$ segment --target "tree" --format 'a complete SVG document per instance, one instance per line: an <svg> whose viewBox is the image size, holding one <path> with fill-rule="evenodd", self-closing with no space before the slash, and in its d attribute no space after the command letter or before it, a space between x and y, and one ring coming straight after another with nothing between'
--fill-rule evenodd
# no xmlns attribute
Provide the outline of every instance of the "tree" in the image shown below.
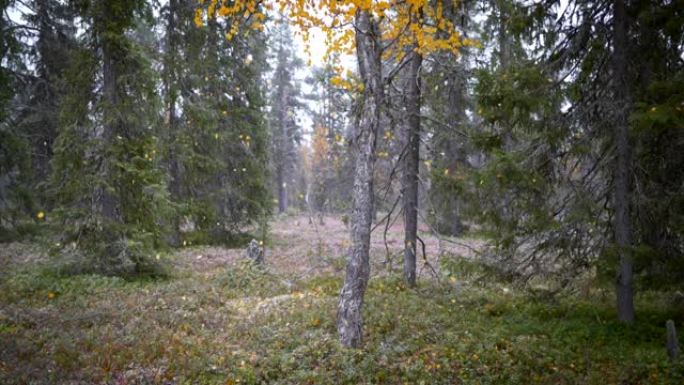
<svg viewBox="0 0 684 385"><path fill-rule="evenodd" d="M312 176L311 181L312 185L312 200L313 208L319 212L323 211L330 193L327 187L330 177L331 169L330 158L331 152L330 145L328 141L328 130L320 124L315 124L314 129L313 138L311 146L312 147L311 172Z"/></svg>
<svg viewBox="0 0 684 385"><path fill-rule="evenodd" d="M674 203L682 193L679 189L654 188L662 185L661 174L652 167L668 169L664 162L654 162L653 156L664 156L676 162L677 156L672 157L678 147L673 131L655 122L655 118L671 128L679 124L669 101L673 96L670 90L660 88L662 95L657 103L651 93L665 78L675 82L683 67L675 52L681 52L681 28L670 28L681 20L681 10L671 4L611 3L610 7L597 8L586 2L576 2L566 7L497 2L491 10L495 27L503 21L511 27L504 36L499 32L485 35L485 42L493 45L501 65L479 70L476 87L477 111L483 122L479 131L472 134L473 142L487 155L484 165L472 173L468 185L477 216L491 233L496 244L492 256L510 273L528 279L536 275L554 276L558 285L553 291L571 287L579 272L595 266L602 277L618 277L617 291L618 319L629 323L633 317L633 285L637 278L652 285L655 277L671 279L678 274L663 274L664 254L675 268L682 260L673 256L680 238L673 229L678 228L676 210L657 223L652 215L663 215L660 202ZM670 177L679 181L680 173L668 170ZM647 133L644 127L660 127ZM664 137L672 144L663 147Z"/></svg>
<svg viewBox="0 0 684 385"><path fill-rule="evenodd" d="M53 155L52 147L56 138L59 119L59 108L64 95L62 91L63 77L73 49L76 45L75 38L76 28L73 24L75 8L50 0L35 0L32 5L33 14L25 16L31 27L36 29L36 40L30 51L35 75L30 77L29 83L21 98L26 101L19 107L20 111L17 123L30 139L32 149L31 153L33 173L32 178L34 188L38 189L43 186L50 173L50 161ZM46 203L44 191L39 198L42 205Z"/></svg>
<svg viewBox="0 0 684 385"><path fill-rule="evenodd" d="M52 146L57 134L57 125L59 118L59 108L63 94L60 90L64 73L74 42L75 29L73 25L74 7L50 0L37 0L22 4L21 9L13 8L9 14L21 14L21 20L3 19L3 66L3 82L8 93L3 96L3 115L0 119L7 127L3 129L5 137L2 142L7 144L6 151L20 150L3 162L7 168L1 183L14 185L0 195L7 213L14 217L22 211L42 212L39 208L45 209L48 202L45 189L45 182L50 172L49 164L52 156ZM13 6L7 2L7 7Z"/></svg>
<svg viewBox="0 0 684 385"><path fill-rule="evenodd" d="M632 245L632 228L630 208L630 177L632 173L631 158L631 147L629 137L630 98L628 86L627 69L627 18L624 0L615 0L613 4L613 53L612 57L615 111L615 119L614 138L617 154L614 175L613 198L615 214L614 225L615 240L619 255L619 270L617 282L617 299L618 317L620 321L630 323L634 321L633 277L633 264L629 249Z"/></svg>
<svg viewBox="0 0 684 385"><path fill-rule="evenodd" d="M188 9L181 7L178 0L170 0L166 8L166 19L165 44L163 55L163 84L165 115L167 126L167 134L166 141L168 149L168 187L171 200L178 202L182 197L181 189L180 158L181 147L178 140L181 135L180 127L182 122L178 115L177 106L180 99L182 86L181 81L182 71L181 56L179 51L182 47L182 41L183 35L181 31L182 25L179 21L182 16L189 17L191 13ZM174 245L180 245L180 216L176 215L172 226L170 243Z"/></svg>
<svg viewBox="0 0 684 385"><path fill-rule="evenodd" d="M403 202L405 235L404 240L404 277L408 285L412 287L416 285L416 259L418 212L418 178L420 154L421 107L421 79L420 72L422 61L422 55L413 51L410 55L409 65L406 82L406 100L405 104L407 117L406 128L407 133L406 153L404 158L403 189Z"/></svg>
<svg viewBox="0 0 684 385"><path fill-rule="evenodd" d="M12 110L11 105L20 87L20 82L15 73L23 67L20 58L23 48L15 31L22 29L9 18L8 10L14 2L3 0L0 3L0 143L3 143L0 147L0 229L3 233L15 227L16 220L30 205L29 182L28 175L30 168L30 159L28 155L29 144L21 134L15 123L15 114Z"/></svg>
<svg viewBox="0 0 684 385"><path fill-rule="evenodd" d="M377 21L365 10L358 10L355 17L357 57L359 66L359 72L364 85L364 91L356 119L353 145L355 149L355 163L353 195L353 206L351 218L351 253L346 270L346 274L339 301L337 327L342 345L350 347L359 347L362 342L362 307L366 288L370 272L369 255L373 200L373 168L375 160L375 146L381 115L381 107L384 102L382 75L380 33Z"/></svg>
<svg viewBox="0 0 684 385"><path fill-rule="evenodd" d="M461 235L466 229L464 222L467 204L459 187L459 180L466 175L469 169L477 165L479 156L467 139L467 132L474 123L470 112L474 111L471 89L473 82L471 62L475 51L466 47L460 51L458 57L445 53L436 53L430 56L431 65L424 69L424 101L426 118L424 123L429 153L425 164L429 174L428 206L427 219L435 230L441 234L452 236ZM469 33L474 33L479 26L471 21L475 2L463 1L456 4L445 5L444 15L462 30L465 37Z"/></svg>
<svg viewBox="0 0 684 385"><path fill-rule="evenodd" d="M261 225L270 212L270 195L267 183L269 178L268 159L269 139L265 108L265 92L261 82L267 69L265 44L266 36L258 30L250 30L251 34L238 34L236 25L227 20L217 18L217 9L212 7L210 19L199 29L191 16L196 12L193 4L178 6L175 33L168 29L167 43L172 44L174 35L176 47L165 56L168 87L167 96L167 109L177 104L175 115L167 114L175 132L168 134L169 149L166 161L170 182L170 191L178 211L174 220L180 228L178 232L178 244L184 245L196 243L229 243L237 241L245 225L257 222Z"/></svg>
<svg viewBox="0 0 684 385"><path fill-rule="evenodd" d="M292 51L288 48L292 38L288 25L282 20L278 22L277 41L276 66L271 83L273 90L271 97L271 112L272 116L270 120L272 132L274 163L278 201L278 210L281 214L287 210L289 203L289 191L293 189L292 182L288 189L288 181L293 182L293 172L297 157L296 145L300 142L300 130L297 119L297 112L302 106L300 99L300 90L294 79L294 71L301 66L301 61L295 57Z"/></svg>
<svg viewBox="0 0 684 385"><path fill-rule="evenodd" d="M316 99L319 109L313 112L314 135L313 148L313 160L312 164L313 172L311 199L315 210L322 211L344 212L348 209L351 195L352 177L350 149L345 142L348 131L347 122L350 109L349 91L332 84L332 80L337 77L338 71L334 67L334 60L322 67L314 67L312 77L308 81L315 93L311 97Z"/></svg>
<svg viewBox="0 0 684 385"><path fill-rule="evenodd" d="M158 163L159 143L155 131L158 120L155 77L135 35L131 33L138 22L143 22L148 9L145 3L137 1L102 0L80 10L80 14L88 28L83 36L83 43L73 55L65 74L67 88L61 108L60 131L55 143L55 155L53 159L52 186L55 201L62 206L56 211L66 226L62 244L62 253L75 254L81 260L73 265L77 271L94 271L115 275L155 274L159 271L154 260L150 256L153 248L162 244L164 231L161 218L167 213L168 201L163 175Z"/></svg>
<svg viewBox="0 0 684 385"><path fill-rule="evenodd" d="M326 33L331 52L348 51L355 47L361 81L359 90L362 95L359 101L352 144L355 150L355 162L351 235L352 243L345 282L341 291L338 307L338 330L342 345L356 347L361 343L362 318L361 308L369 274L370 229L373 210L373 169L375 162L376 139L382 114L385 81L382 66L383 55L396 58L401 62L404 58L403 49L413 43L420 52L443 50L457 52L460 45L473 43L461 38L450 21L443 18L441 2L434 7L426 1L419 1L407 6L384 1L359 3L352 1L323 1L315 5L304 2L279 2L281 12L288 11L290 17L302 30L303 36L307 41L310 27L320 27ZM255 10L255 0L236 3L230 7L220 4L218 15L248 22ZM435 25L424 25L413 23L412 10L424 12L426 16L434 19ZM348 80L337 78L334 83L351 89L352 83ZM382 41L393 42L390 49L383 48ZM199 9L197 23L201 25L203 12ZM354 25L354 29L337 29L345 25ZM209 6L215 8L219 5L217 0L213 0ZM438 31L452 31L444 36L438 36ZM392 10L402 10L395 14Z"/></svg>

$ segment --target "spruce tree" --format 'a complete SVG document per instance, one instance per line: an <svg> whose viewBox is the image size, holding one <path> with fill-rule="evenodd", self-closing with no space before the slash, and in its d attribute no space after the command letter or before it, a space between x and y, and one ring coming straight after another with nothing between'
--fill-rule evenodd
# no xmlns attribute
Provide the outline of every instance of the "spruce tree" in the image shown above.
<svg viewBox="0 0 684 385"><path fill-rule="evenodd" d="M431 65L426 68L424 94L427 117L424 122L428 153L426 157L426 167L430 174L426 218L438 233L450 236L460 236L465 230L465 208L467 203L459 189L459 179L466 175L471 167L477 165L478 155L469 143L467 133L473 123L468 113L473 111L473 103L471 94L473 49L464 48L458 56L445 53L436 53L432 55ZM444 10L446 16L467 35L474 34L477 27L471 20L473 2L466 1L446 6Z"/></svg>
<svg viewBox="0 0 684 385"><path fill-rule="evenodd" d="M300 142L301 136L297 113L302 106L300 89L295 82L295 70L301 66L301 60L295 57L293 52L289 47L292 37L288 24L281 20L278 24L277 32L274 43L276 47L276 65L271 82L272 91L271 98L271 110L270 123L274 165L275 181L278 203L278 213L284 213L292 201L295 167L298 160L297 146Z"/></svg>
<svg viewBox="0 0 684 385"><path fill-rule="evenodd" d="M313 143L314 159L313 163L312 194L311 199L316 210L338 212L348 210L351 191L351 157L346 143L347 129L347 118L350 108L349 92L332 84L332 80L336 75L332 62L322 67L313 67L312 76L308 80L315 92L312 96L316 98L319 108L313 112L314 136Z"/></svg>
<svg viewBox="0 0 684 385"><path fill-rule="evenodd" d="M31 146L32 184L34 192L43 191L38 198L42 206L47 203L43 187L50 173L50 162L53 154L52 147L57 135L61 102L64 95L64 75L75 44L76 28L74 24L75 11L73 7L51 0L35 0L32 4L32 14L27 15L27 26L31 28L35 41L28 50L29 60L33 68L27 86L20 95L17 125L29 140Z"/></svg>
<svg viewBox="0 0 684 385"><path fill-rule="evenodd" d="M269 212L268 170L267 165L268 133L264 114L265 102L261 81L266 68L265 35L257 30L230 35L238 26L229 20L218 20L214 17L201 29L187 14L193 10L180 7L176 27L177 41L172 39L173 35L167 36L167 44L177 44L177 48L166 56L167 99L166 104L168 124L174 130L169 135L168 169L173 197L179 209L175 223L185 228L177 240L182 244L197 242L223 243L232 241L244 226L262 220ZM173 99L181 107L171 110Z"/></svg>
<svg viewBox="0 0 684 385"><path fill-rule="evenodd" d="M73 268L119 275L156 274L158 270L151 256L154 248L163 244L163 217L168 214L168 196L163 173L159 166L159 137L155 134L159 118L159 103L156 93L156 79L148 59L131 33L138 22L149 21L149 9L145 2L134 0L102 0L82 6L80 13L88 28L66 71L67 89L61 109L60 131L55 144L52 184L60 216L65 225L62 253L76 256L79 261Z"/></svg>
<svg viewBox="0 0 684 385"><path fill-rule="evenodd" d="M498 2L492 7L490 29L483 40L495 47L493 65L478 71L476 90L477 112L483 123L472 135L473 141L485 154L485 164L465 183L472 192L473 211L493 236L496 248L492 255L506 268L528 278L539 274L556 276L559 287L567 287L579 272L595 266L601 275L618 279L618 314L621 321L630 322L634 318L632 292L635 284L678 276L681 259L675 256L681 248L680 210L661 211L663 207L681 201L681 188L664 188L664 172L677 184L681 173L668 168L669 160L677 164L680 145L675 127L681 126L672 88L663 86L665 82L677 84L681 70L681 8L673 4L613 3L611 7L597 8L590 2L579 1L565 7ZM510 26L503 35L501 23ZM671 268L666 275L661 267L667 265ZM661 214L664 221L655 221Z"/></svg>

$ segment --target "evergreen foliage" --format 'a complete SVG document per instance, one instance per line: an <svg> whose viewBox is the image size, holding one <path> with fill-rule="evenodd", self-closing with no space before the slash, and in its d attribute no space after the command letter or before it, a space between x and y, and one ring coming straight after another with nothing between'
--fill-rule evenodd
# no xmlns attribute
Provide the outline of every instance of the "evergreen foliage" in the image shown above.
<svg viewBox="0 0 684 385"><path fill-rule="evenodd" d="M173 181L179 211L177 223L185 223L190 228L179 242L227 243L246 225L260 220L270 213L270 195L267 188L268 172L267 167L268 133L264 114L265 100L260 83L266 67L265 36L258 33L236 37L227 43L223 35L231 29L229 22L211 21L206 28L198 29L187 16L179 27L181 35L180 50L184 65L180 68L175 92L179 92L180 113L175 133L170 138L179 181Z"/></svg>
<svg viewBox="0 0 684 385"><path fill-rule="evenodd" d="M313 157L312 162L311 198L314 208L318 211L343 212L349 208L349 202L351 194L351 155L346 145L347 137L347 129L346 125L351 103L348 93L343 89L332 84L332 79L338 74L330 63L322 67L315 67L312 72L312 76L308 81L315 91L315 96L320 107L313 115L313 122L314 130L312 144Z"/></svg>
<svg viewBox="0 0 684 385"><path fill-rule="evenodd" d="M20 58L24 48L20 41L22 35L19 28L8 16L8 12L14 3L9 0L1 0L0 5L0 148L0 237L10 236L17 224L17 220L32 206L32 196L28 188L30 168L29 144L15 123L16 117L12 107L14 95L21 86L20 79L14 75L24 67Z"/></svg>
<svg viewBox="0 0 684 385"><path fill-rule="evenodd" d="M611 53L610 9L595 9L586 2L576 2L566 8L554 5L523 5L516 2L495 2L490 11L489 26L482 39L493 47L491 64L478 70L476 84L477 114L483 121L471 130L472 143L485 153L485 163L453 188L468 190L471 215L483 223L488 234L496 240L492 255L505 269L514 270L528 278L541 274L558 274L561 288L571 283L578 272L596 266L608 278L616 275L617 255L612 233L615 202L611 189L614 178L614 143L610 134L616 108L611 99L613 76L605 67ZM641 284L672 283L681 262L682 233L680 226L682 193L679 168L669 170L665 164L681 164L681 113L674 100L681 102L677 84L682 72L681 51L681 29L673 27L681 17L682 10L673 4L651 5L630 2L628 13L637 22L630 27L631 56L625 65L631 81L630 140L633 144L631 215L636 238L630 254L637 260L636 268ZM663 78L673 85L664 87Z"/></svg>
<svg viewBox="0 0 684 385"><path fill-rule="evenodd" d="M59 236L52 249L67 259L67 271L131 276L162 273L154 255L169 244L233 242L246 225L258 222L262 225L269 211L267 158L268 140L261 81L266 69L265 34L255 33L226 42L224 34L232 28L229 22L213 21L207 29L198 29L193 22L194 7L173 1L165 10L174 22L165 29L167 46L156 46L153 13L150 3L136 0L102 0L65 4L51 0L35 0L23 15L24 25L2 14L2 135L0 189L3 235L16 236L15 227L28 220L47 221ZM3 11L14 5L3 2ZM157 75L156 68L163 68L161 77Z"/></svg>
<svg viewBox="0 0 684 385"><path fill-rule="evenodd" d="M302 137L298 113L303 108L301 91L295 79L295 71L302 66L301 60L294 53L290 47L292 36L289 26L284 20L280 20L276 26L277 30L272 42L275 46L275 67L271 82L272 91L270 95L271 105L269 117L269 123L271 135L271 143L275 188L277 192L278 212L282 213L286 211L290 205L295 205L297 200L297 169L301 169L298 147ZM298 192L303 195L301 188Z"/></svg>
<svg viewBox="0 0 684 385"><path fill-rule="evenodd" d="M369 318L363 314L366 290L381 296L399 295L400 305L419 312L414 294L433 291L438 324L452 315L449 296L460 294L451 263L482 271L498 286L486 295L498 303L484 306L485 319L505 315L514 320L517 305L534 318L543 310L524 301L498 293L499 286L513 282L550 301L564 301L563 317L573 304L589 305L578 297L553 298L557 294L596 294L603 305L608 285L617 292L616 330L631 336L639 327L656 336L653 325L637 318L634 303L648 310L648 296L659 296L674 304L684 286L684 2L667 0L547 1L492 0L451 2L422 0L220 1L77 0L0 0L0 243L22 240L49 250L58 269L40 276L13 272L13 279L37 282L34 292L24 281L1 284L20 294L0 292L0 298L13 304L45 289L50 301L58 295L40 282L104 282L119 290L133 283L102 275L130 278L166 276L173 266L161 257L171 249L202 244L238 246L254 237L268 244L268 223L277 203L278 219L300 227L296 211L305 211L316 233L315 263L327 264L323 215L342 221L338 229L351 237L330 247L347 254L335 263L347 263L345 284L332 290L339 294L336 325L342 347L361 347L365 337L363 317L382 333L387 323L375 302ZM231 295L257 289L256 295L283 295L298 284L270 272L244 265L215 282ZM387 292L393 277L373 278L379 236L383 238L387 275L395 274L392 257L403 252L405 286ZM299 38L306 40L321 32L328 49L318 66L305 69L297 51ZM445 244L462 246L480 260L472 265L454 257ZM382 336L371 335L373 357L384 360ZM537 369L548 380L581 380L572 366L563 378ZM426 286L417 267L421 260L437 282ZM634 376L611 372L614 379L649 379L644 368ZM393 374L392 381L419 380L422 375ZM402 224L396 219L403 219L403 241L387 237ZM650 341L643 354L651 364L657 362ZM559 334L557 327L527 319L534 326ZM444 370L434 370L446 382L454 380L444 361ZM358 68L345 68L345 55L353 55ZM426 250L428 235L438 247L432 256ZM677 312L657 310L657 317L681 317ZM7 332L5 313L0 312L0 335ZM490 373L492 381L504 378L498 367ZM662 366L679 379L679 366ZM573 323L592 319L581 311ZM7 366L0 348L0 373ZM499 365L493 352L486 365ZM59 274L92 274L73 279ZM404 350L392 355L409 361ZM319 316L307 310L294 316ZM608 333L603 326L587 333ZM472 366L479 374L492 368Z"/></svg>

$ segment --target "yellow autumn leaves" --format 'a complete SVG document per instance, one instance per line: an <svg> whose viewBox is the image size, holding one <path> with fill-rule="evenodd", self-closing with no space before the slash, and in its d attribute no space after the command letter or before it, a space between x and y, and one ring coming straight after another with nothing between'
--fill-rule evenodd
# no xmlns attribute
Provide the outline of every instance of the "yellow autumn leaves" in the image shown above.
<svg viewBox="0 0 684 385"><path fill-rule="evenodd" d="M352 77L344 77L341 75L331 77L330 82L332 86L343 89L347 91L352 91L363 92L364 88L364 84Z"/></svg>
<svg viewBox="0 0 684 385"><path fill-rule="evenodd" d="M315 0L237 0L228 2L223 0L199 0L199 6L196 11L194 21L197 26L204 26L205 20L210 20L215 17L230 19L231 28L225 35L229 41L244 27L248 30L264 30L265 12L277 7L281 14L285 15L301 34L304 41L309 41L311 28L318 28L325 34L327 47L326 57L333 53L352 53L355 45L353 22L358 12L369 12L376 20L381 30L382 39L388 43L384 53L386 59L393 57L400 62L408 48L424 54L439 51L449 51L457 54L462 47L478 45L476 41L462 37L451 20L445 14L446 6L454 10L458 2L454 0ZM337 80L339 87L346 88L352 86L341 79Z"/></svg>
<svg viewBox="0 0 684 385"><path fill-rule="evenodd" d="M229 2L221 0L198 0L199 6L195 11L194 22L197 27L203 27L206 21L219 17L227 19L231 19L231 26L228 32L225 33L225 38L230 41L238 34L243 24L248 26L251 30L263 31L264 27L263 23L267 17L260 8L261 0L242 0ZM268 5L267 9L271 8Z"/></svg>

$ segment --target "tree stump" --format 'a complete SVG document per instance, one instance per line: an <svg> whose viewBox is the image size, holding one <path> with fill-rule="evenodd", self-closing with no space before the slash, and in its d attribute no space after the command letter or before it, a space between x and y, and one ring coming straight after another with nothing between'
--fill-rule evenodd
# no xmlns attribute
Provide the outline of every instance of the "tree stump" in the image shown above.
<svg viewBox="0 0 684 385"><path fill-rule="evenodd" d="M675 360L678 356L680 351L678 341L675 325L673 320L668 320L666 323L667 339L666 346L668 355L671 360Z"/></svg>
<svg viewBox="0 0 684 385"><path fill-rule="evenodd" d="M264 257L264 251L260 244L256 239L252 239L249 244L246 251L248 258L257 264L262 264Z"/></svg>

